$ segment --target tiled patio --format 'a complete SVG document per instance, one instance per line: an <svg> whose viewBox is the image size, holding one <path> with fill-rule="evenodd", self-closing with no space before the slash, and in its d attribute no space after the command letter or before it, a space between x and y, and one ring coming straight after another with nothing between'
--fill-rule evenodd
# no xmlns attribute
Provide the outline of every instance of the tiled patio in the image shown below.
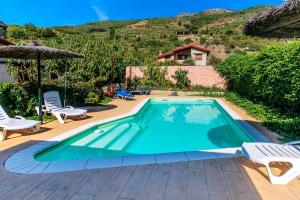
<svg viewBox="0 0 300 200"><path fill-rule="evenodd" d="M253 200L260 199L273 200L300 199L300 178L296 179L285 186L275 185L271 185L268 180L264 168L260 167L259 169L251 162L243 158L229 158L210 160L184 162L114 168L48 174L26 175L9 173L3 166L4 162L8 156L24 148L36 143L60 134L73 128L89 122L95 121L116 115L126 113L144 97L140 97L135 101L128 101L114 100L111 105L103 108L104 111L88 113L92 118L79 121L69 121L64 125L58 124L57 121L43 125L44 132L37 134L24 134L16 133L8 135L8 140L0 143L0 160L1 164L0 171L0 199L10 200L15 199L36 199L40 200L45 199L73 199L134 200L158 199L173 200L203 200L249 199ZM228 104L242 116L274 139L272 134L264 129L252 118L248 116L240 109ZM280 164L279 168L283 170L287 167ZM280 174L280 169L275 171Z"/></svg>

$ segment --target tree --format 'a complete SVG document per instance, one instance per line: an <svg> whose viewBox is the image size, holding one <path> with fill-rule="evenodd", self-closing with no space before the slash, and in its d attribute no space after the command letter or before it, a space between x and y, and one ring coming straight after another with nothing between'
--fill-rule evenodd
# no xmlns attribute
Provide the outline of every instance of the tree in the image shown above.
<svg viewBox="0 0 300 200"><path fill-rule="evenodd" d="M152 87L160 88L165 87L167 83L166 79L165 78L167 73L166 68L159 66L152 62L149 62L149 63L142 73L144 73L144 77L143 84L147 87L154 88Z"/></svg>
<svg viewBox="0 0 300 200"><path fill-rule="evenodd" d="M8 38L15 39L27 39L25 32L26 31L22 30L24 29L16 25L13 25L9 27L8 36Z"/></svg>
<svg viewBox="0 0 300 200"><path fill-rule="evenodd" d="M175 73L176 74L172 75L173 80L174 78L176 82L176 86L181 89L184 88L190 87L191 83L191 81L188 77L188 73L190 73L186 70L178 69L180 70L175 71Z"/></svg>
<svg viewBox="0 0 300 200"><path fill-rule="evenodd" d="M108 31L108 35L109 39L114 39L116 35L116 31L115 28L111 27L110 27Z"/></svg>

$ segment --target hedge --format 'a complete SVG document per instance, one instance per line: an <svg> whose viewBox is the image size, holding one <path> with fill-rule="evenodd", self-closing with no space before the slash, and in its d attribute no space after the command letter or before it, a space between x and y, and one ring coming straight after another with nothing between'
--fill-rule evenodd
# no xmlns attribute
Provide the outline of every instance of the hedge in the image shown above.
<svg viewBox="0 0 300 200"><path fill-rule="evenodd" d="M300 113L300 42L294 42L292 43L273 46L265 48L260 52L255 54L237 54L230 57L216 66L217 71L227 79L229 90L236 92L236 93L253 101L262 103L267 106L295 113Z"/></svg>
<svg viewBox="0 0 300 200"><path fill-rule="evenodd" d="M225 98L230 101L243 108L246 112L260 121L264 126L270 130L275 132L283 137L282 139L284 143L285 142L295 140L299 140L300 136L300 115L295 113L283 112L278 109L271 109L268 107L258 103L255 103L247 99L239 97L237 94L230 92L225 92Z"/></svg>
<svg viewBox="0 0 300 200"><path fill-rule="evenodd" d="M35 109L34 109L37 105L37 83L28 83L18 84L12 83L4 82L0 84L0 104L10 116L20 115L25 116L31 116L36 115ZM70 83L67 85L66 100L66 104L69 105L80 106L93 104L91 105L100 104L102 101L104 96L103 92L101 88L96 86L95 83L89 82L78 82L76 83ZM45 92L52 90L59 91L62 102L63 104L64 96L64 83L61 81L52 81L48 82L42 83L42 91Z"/></svg>

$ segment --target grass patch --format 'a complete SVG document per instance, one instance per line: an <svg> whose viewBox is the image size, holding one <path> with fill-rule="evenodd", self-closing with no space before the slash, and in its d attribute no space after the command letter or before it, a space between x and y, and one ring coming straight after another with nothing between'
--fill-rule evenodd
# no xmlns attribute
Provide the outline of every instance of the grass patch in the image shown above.
<svg viewBox="0 0 300 200"><path fill-rule="evenodd" d="M275 132L283 137L283 142L300 139L300 118L299 114L280 111L280 110L268 107L259 103L255 103L247 99L239 97L237 94L229 92L225 93L225 98L230 101L242 108L250 115L261 121L264 126L270 130Z"/></svg>
<svg viewBox="0 0 300 200"><path fill-rule="evenodd" d="M197 95L190 95L193 96L202 96L219 97L224 97L225 93L226 95L226 90L215 87L208 87L197 85L198 86L194 86L186 90L182 90L182 91L186 91L199 92L199 94Z"/></svg>
<svg viewBox="0 0 300 200"><path fill-rule="evenodd" d="M110 97L104 96L103 100L101 101L101 105L105 105L111 102L112 99Z"/></svg>

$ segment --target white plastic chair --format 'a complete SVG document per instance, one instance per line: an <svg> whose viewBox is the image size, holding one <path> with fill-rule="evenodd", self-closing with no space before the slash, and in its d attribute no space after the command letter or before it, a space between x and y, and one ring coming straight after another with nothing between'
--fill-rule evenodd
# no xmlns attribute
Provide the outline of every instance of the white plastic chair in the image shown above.
<svg viewBox="0 0 300 200"><path fill-rule="evenodd" d="M87 110L81 109L77 109L71 106L62 107L61 101L59 96L59 92L55 91L52 91L44 93L44 100L46 108L47 111L53 114L57 118L60 123L65 123L67 117L71 117L78 116L82 118L86 118Z"/></svg>
<svg viewBox="0 0 300 200"><path fill-rule="evenodd" d="M300 153L299 149L295 145L300 144L300 142L294 142L285 144L263 143L244 143L242 146L242 151L244 155L250 160L254 162L259 163L265 166L267 170L270 180L271 184L287 184L293 179L300 175ZM270 163L277 162L289 163L293 166L286 173L280 176L276 176L272 174L270 167Z"/></svg>
<svg viewBox="0 0 300 200"><path fill-rule="evenodd" d="M20 116L16 116L15 118L10 118L4 110L0 104L0 127L3 128L2 134L0 134L0 141L4 141L5 140L7 131L15 130L30 129L35 132L40 130L40 125L42 124L38 121L32 120L27 120L24 118Z"/></svg>

